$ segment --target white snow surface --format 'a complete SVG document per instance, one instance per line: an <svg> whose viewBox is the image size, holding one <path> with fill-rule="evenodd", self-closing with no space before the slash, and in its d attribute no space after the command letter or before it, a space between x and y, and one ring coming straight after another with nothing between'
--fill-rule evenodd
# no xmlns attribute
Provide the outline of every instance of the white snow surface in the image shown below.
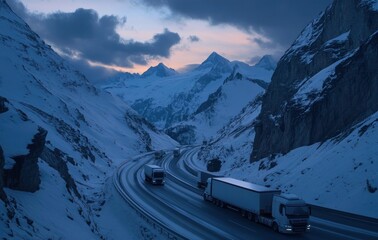
<svg viewBox="0 0 378 240"><path fill-rule="evenodd" d="M307 106L316 101L320 95L319 94L323 89L325 80L332 77L335 73L335 69L343 59L338 61L331 65L320 71L310 78L301 82L297 92L293 97L294 101L304 106Z"/></svg>
<svg viewBox="0 0 378 240"><path fill-rule="evenodd" d="M5 160L5 169L11 169L15 163L12 157L23 155L27 155L29 152L27 146L32 143L33 136L38 132L38 126L30 120L22 120L20 115L9 103L5 103L5 106L9 109L7 112L0 114L0 145L3 149Z"/></svg>
<svg viewBox="0 0 378 240"><path fill-rule="evenodd" d="M343 33L336 37L332 39L327 41L324 45L327 46L329 46L335 43L338 43L347 41L350 33L350 31L346 31L348 32Z"/></svg>

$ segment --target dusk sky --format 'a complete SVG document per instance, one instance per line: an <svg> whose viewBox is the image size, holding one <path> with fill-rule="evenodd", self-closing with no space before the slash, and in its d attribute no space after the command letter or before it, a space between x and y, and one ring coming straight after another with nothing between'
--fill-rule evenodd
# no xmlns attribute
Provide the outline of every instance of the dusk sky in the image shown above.
<svg viewBox="0 0 378 240"><path fill-rule="evenodd" d="M200 63L214 50L230 60L238 60L253 64L263 55L270 54L279 58L295 39L303 28L307 24L330 4L332 0L187 0L70 0L65 1L53 0L7 0L14 11L20 16L49 44L59 53L71 61L90 78L96 78L106 77L103 67L132 72L143 72L150 66L161 62L175 69L182 69L191 64ZM92 66L103 66L96 68Z"/></svg>

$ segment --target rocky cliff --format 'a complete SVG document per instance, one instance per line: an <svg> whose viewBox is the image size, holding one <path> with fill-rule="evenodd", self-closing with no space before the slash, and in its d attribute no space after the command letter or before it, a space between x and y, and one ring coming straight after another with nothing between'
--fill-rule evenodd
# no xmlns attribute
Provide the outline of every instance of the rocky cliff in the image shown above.
<svg viewBox="0 0 378 240"><path fill-rule="evenodd" d="M27 146L29 153L26 155L13 156L15 163L12 169L6 169L4 173L5 185L10 188L23 191L34 192L38 190L40 182L41 182L38 164L38 160L44 148L45 144L45 140L47 133L47 131L41 128L39 128L37 133L33 136L32 143Z"/></svg>
<svg viewBox="0 0 378 240"><path fill-rule="evenodd" d="M273 154L280 153L284 154L295 148L326 140L346 131L350 130L351 126L374 113L378 110L378 84L376 63L378 59L378 33L378 13L373 2L361 0L335 0L331 6L315 20L305 28L295 42L287 51L281 59L273 76L272 81L263 99L262 110L255 128L256 134L251 158L251 162Z"/></svg>

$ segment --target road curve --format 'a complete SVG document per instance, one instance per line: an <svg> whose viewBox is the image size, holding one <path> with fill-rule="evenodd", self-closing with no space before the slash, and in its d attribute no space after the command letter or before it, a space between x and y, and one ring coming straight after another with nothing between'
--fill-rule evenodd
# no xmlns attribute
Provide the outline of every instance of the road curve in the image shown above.
<svg viewBox="0 0 378 240"><path fill-rule="evenodd" d="M290 239L294 238L303 239L377 239L369 235L364 235L360 233L356 233L314 223L312 231L308 233L299 235L289 235L277 234L270 229L260 224L253 223L241 217L239 213L228 209L220 209L208 202L203 201L202 196L202 191L195 187L196 184L195 177L189 172L182 169L183 165L181 160L173 159L172 154L168 154L164 159L159 162L154 161L152 154L147 154L126 163L119 167L114 179L115 184L121 195L136 209L146 216L155 224L167 232L168 238L207 239ZM153 186L144 182L143 171L143 165L149 162L164 166L167 172L167 178L165 186ZM182 158L187 158L194 157L197 150L194 148L183 153Z"/></svg>

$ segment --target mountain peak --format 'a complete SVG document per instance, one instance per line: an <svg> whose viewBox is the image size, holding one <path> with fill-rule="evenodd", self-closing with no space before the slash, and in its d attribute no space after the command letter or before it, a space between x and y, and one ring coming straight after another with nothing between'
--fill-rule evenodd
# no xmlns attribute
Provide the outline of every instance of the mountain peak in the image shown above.
<svg viewBox="0 0 378 240"><path fill-rule="evenodd" d="M205 68L229 69L230 67L230 61L222 56L215 52L212 52L209 56L197 69L207 69Z"/></svg>
<svg viewBox="0 0 378 240"><path fill-rule="evenodd" d="M276 67L277 66L277 62L274 60L273 56L269 55L264 55L257 64L255 64L256 67L265 68L263 69L270 70L274 70Z"/></svg>
<svg viewBox="0 0 378 240"><path fill-rule="evenodd" d="M150 68L141 75L143 78L152 76L161 77L165 77L175 75L177 72L173 69L168 67L162 63L159 63L158 65L150 67Z"/></svg>
<svg viewBox="0 0 378 240"><path fill-rule="evenodd" d="M212 52L209 56L203 63L209 62L214 63L225 62L229 62L229 60L228 60L222 56L215 52Z"/></svg>

